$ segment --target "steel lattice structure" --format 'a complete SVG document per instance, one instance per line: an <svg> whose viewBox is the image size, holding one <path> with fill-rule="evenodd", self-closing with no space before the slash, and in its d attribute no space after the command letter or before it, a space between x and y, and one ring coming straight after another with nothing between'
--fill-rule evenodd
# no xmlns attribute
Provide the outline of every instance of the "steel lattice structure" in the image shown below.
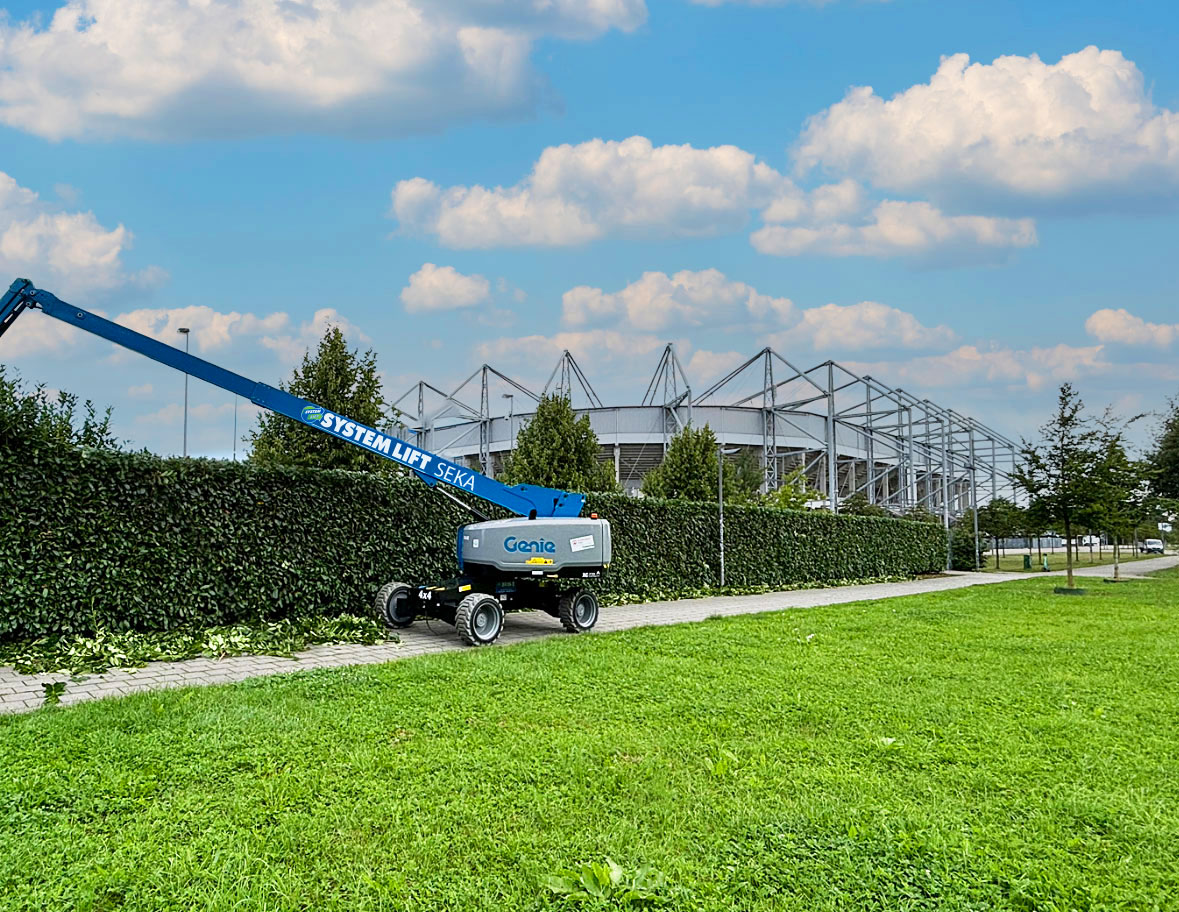
<svg viewBox="0 0 1179 912"><path fill-rule="evenodd" d="M539 394L485 363L449 394L422 380L395 401L406 437L453 460L495 475L542 395L557 391L569 396L579 414L587 414L602 446L602 460L613 461L617 480L628 490L636 491L643 476L660 462L670 438L685 426L709 424L722 447L757 451L764 471L763 491L774 490L801 471L808 485L821 492L825 505L837 512L842 501L857 493L897 514L924 507L948 524L966 510L999 497L1018 500L1013 475L1020 457L1017 443L977 420L829 360L803 370L767 346L696 395L672 345L667 344L639 405L605 406L572 353L564 351ZM508 415L492 415L492 387L510 389Z"/></svg>

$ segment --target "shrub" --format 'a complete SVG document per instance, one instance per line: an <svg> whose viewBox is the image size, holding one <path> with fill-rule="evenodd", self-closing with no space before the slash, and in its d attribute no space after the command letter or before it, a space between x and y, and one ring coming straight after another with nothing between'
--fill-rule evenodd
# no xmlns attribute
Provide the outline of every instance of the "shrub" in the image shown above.
<svg viewBox="0 0 1179 912"><path fill-rule="evenodd" d="M455 574L454 531L471 517L414 478L388 474L178 459L59 446L7 435L0 442L0 578L0 637L10 639L110 630L156 629L367 612L376 588L393 578L414 583L444 579ZM945 539L941 528L921 523L734 506L726 509L726 581L736 586L776 586L935 572L944 565ZM672 598L719 583L717 508L715 504L591 494L587 507L613 522L614 564L596 587L605 596Z"/></svg>
<svg viewBox="0 0 1179 912"><path fill-rule="evenodd" d="M939 527L902 520L837 515L818 511L788 511L765 507L735 506L725 507L726 583L735 586L781 586L883 577L913 576L945 569L946 533ZM589 496L586 507L611 521L614 553L611 568L600 589L607 594L626 593L644 598L666 598L719 584L719 543L718 510L715 504L598 494Z"/></svg>
<svg viewBox="0 0 1179 912"><path fill-rule="evenodd" d="M972 571L978 568L977 563L976 550L979 544L973 532L973 527L960 522L951 527L950 549L951 569L963 571Z"/></svg>

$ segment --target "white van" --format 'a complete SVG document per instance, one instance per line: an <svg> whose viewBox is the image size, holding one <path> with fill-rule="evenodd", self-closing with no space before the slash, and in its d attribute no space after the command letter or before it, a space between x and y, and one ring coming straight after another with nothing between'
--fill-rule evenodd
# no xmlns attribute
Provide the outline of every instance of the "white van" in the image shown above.
<svg viewBox="0 0 1179 912"><path fill-rule="evenodd" d="M1164 554L1164 544L1162 540L1158 539L1145 539L1140 545L1139 552L1147 554L1153 553Z"/></svg>

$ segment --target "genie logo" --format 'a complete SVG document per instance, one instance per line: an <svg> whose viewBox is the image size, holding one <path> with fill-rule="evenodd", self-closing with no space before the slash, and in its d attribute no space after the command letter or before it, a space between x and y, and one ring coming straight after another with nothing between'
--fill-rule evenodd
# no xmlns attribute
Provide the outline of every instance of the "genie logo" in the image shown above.
<svg viewBox="0 0 1179 912"><path fill-rule="evenodd" d="M317 424L322 420L324 413L324 409L318 406L308 405L303 408L301 414L302 419L309 423Z"/></svg>
<svg viewBox="0 0 1179 912"><path fill-rule="evenodd" d="M534 540L520 540L513 536L509 536L505 539L504 546L506 551L525 553L543 553L552 554L556 552L555 544L544 539Z"/></svg>

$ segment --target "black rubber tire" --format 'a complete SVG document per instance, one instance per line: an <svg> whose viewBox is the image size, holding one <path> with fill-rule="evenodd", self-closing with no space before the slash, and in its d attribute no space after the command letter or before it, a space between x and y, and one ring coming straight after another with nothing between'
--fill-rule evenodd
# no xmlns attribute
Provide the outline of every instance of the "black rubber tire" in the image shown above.
<svg viewBox="0 0 1179 912"><path fill-rule="evenodd" d="M401 582L390 582L380 589L375 598L375 610L390 628L401 629L409 627L416 618L416 611L413 610L417 603L416 588Z"/></svg>
<svg viewBox="0 0 1179 912"><path fill-rule="evenodd" d="M578 633L587 632L595 626L599 615L599 605L596 596L590 590L578 590L561 596L558 602L558 616L564 629L571 633Z"/></svg>
<svg viewBox="0 0 1179 912"><path fill-rule="evenodd" d="M498 600L492 596L482 593L471 593L461 600L456 611L455 620L455 627L464 643L471 646L483 646L492 644L502 633L504 618L504 611Z"/></svg>

